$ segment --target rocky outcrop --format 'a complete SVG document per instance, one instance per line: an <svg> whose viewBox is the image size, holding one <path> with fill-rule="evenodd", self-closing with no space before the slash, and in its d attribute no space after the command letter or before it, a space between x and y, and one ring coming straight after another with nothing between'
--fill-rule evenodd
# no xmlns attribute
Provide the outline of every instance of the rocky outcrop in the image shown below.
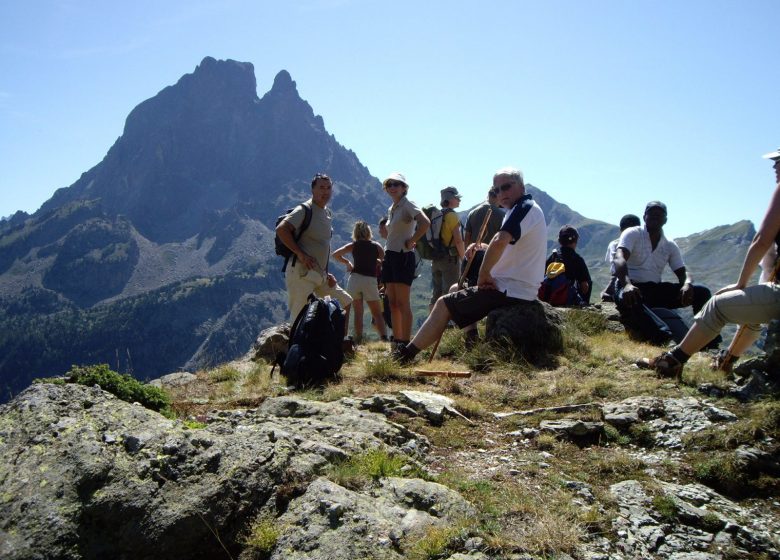
<svg viewBox="0 0 780 560"><path fill-rule="evenodd" d="M612 522L618 537L617 548L629 558L646 558L718 560L731 553L738 557L759 557L780 558L780 551L773 542L771 534L757 523L746 523L741 519L749 519L751 515L735 503L721 496L707 487L697 484L683 485L661 482L659 488L651 489L637 480L627 480L612 485L611 492L619 507L619 516Z"/></svg>
<svg viewBox="0 0 780 560"><path fill-rule="evenodd" d="M215 412L207 415L204 427L188 429L182 422L169 420L138 405L120 401L98 388L73 385L36 384L0 410L0 557L11 559L44 558L174 558L190 559L223 557L226 548L233 556L253 557L243 543L252 521L269 514L280 527L299 527L297 531L282 531L273 558L399 557L399 552L428 526L452 524L474 510L457 494L437 484L414 479L385 479L360 491L343 488L322 477L329 465L370 449L421 458L428 442L382 416L359 408L360 401L348 399L333 403L312 402L290 397L269 398L256 409Z"/></svg>
<svg viewBox="0 0 780 560"><path fill-rule="evenodd" d="M532 303L502 308L493 311L487 316L486 327L486 339L504 343L508 340L515 346L522 356L532 364L543 365L549 365L557 354L561 353L563 349L562 319L561 312L546 303L536 301Z"/></svg>

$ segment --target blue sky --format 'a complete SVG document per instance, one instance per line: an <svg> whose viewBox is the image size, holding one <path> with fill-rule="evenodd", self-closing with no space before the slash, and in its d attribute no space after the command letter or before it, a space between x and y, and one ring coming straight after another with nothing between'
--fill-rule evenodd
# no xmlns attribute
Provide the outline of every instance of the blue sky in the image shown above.
<svg viewBox="0 0 780 560"><path fill-rule="evenodd" d="M0 0L0 217L21 209L32 213L59 187L67 186L100 161L122 131L125 117L135 106L193 70L204 56L253 62L261 97L281 69L289 70L300 91L339 142L353 150L376 177L403 170L411 185L410 198L421 204L437 200L439 189L452 183L464 193L464 207L481 201L496 169L509 164L522 168L528 181L588 217L615 223L627 212L641 214L646 201L658 198L669 205L668 236L680 236L744 219L759 221L774 186L771 164L759 156L780 146L778 0L718 1L408 1L339 0L182 2L140 0L135 2Z"/></svg>

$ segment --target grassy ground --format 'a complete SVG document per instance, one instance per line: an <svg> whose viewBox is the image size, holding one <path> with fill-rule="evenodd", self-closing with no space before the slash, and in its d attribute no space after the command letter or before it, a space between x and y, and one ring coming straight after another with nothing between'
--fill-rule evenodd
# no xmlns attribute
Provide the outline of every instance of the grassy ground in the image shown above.
<svg viewBox="0 0 780 560"><path fill-rule="evenodd" d="M505 348L482 345L466 353L459 330L446 331L435 359L428 364L429 352L424 352L413 367L399 367L387 358L387 343L372 342L362 345L342 369L342 380L321 390L302 393L306 398L330 401L346 396L361 397L407 389L430 391L449 396L467 419L452 418L436 428L420 418L399 416L392 419L428 437L432 445L427 475L461 492L479 508L479 520L465 532L482 538L497 554L520 550L539 555L573 553L581 543L599 535L610 538L615 508L608 486L623 479L697 481L713 485L736 476L725 460L715 460L742 443L780 436L780 405L773 401L745 405L724 398L714 404L738 414L740 421L688 438L685 450L667 459L659 449L659 459L649 466L641 451L652 451L652 439L640 428L623 434L610 429L601 444L582 448L546 435L530 440L509 433L535 427L542 419L571 417L599 421L599 409L567 414L543 413L497 419L493 413L585 403L602 403L642 395L666 397L701 396L695 388L702 382L724 383L723 373L709 371L707 355L696 355L686 368L681 385L634 367L635 358L656 355L660 349L632 341L623 333L608 332L603 317L581 312L568 313L565 330L565 351L553 369L535 369ZM255 406L265 398L284 393L283 380L270 375L271 365L244 361L197 373L199 381L173 391L173 408L179 415L197 420L206 410ZM382 472L396 472L398 465L375 466L383 458L362 458L354 464L340 466L330 475L353 486ZM780 495L776 478L740 482L731 496ZM447 546L447 539L464 538L460 528L445 535L430 535L431 542L421 543L418 557L435 558L435 551ZM473 372L472 378L419 377L414 369ZM589 484L595 500L588 504L570 488L569 480Z"/></svg>

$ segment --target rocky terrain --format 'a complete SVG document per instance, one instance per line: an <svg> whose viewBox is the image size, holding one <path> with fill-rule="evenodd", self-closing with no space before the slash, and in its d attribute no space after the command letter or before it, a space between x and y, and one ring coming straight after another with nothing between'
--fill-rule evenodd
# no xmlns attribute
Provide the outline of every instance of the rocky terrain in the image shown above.
<svg viewBox="0 0 780 560"><path fill-rule="evenodd" d="M55 382L35 384L0 409L0 555L4 558L286 558L543 559L695 559L780 558L780 487L778 386L763 385L763 392L742 392L760 366L773 379L775 354L743 364L734 380L708 370L705 356L695 357L679 385L634 367L633 356L655 350L629 340L604 312L545 312L559 317L563 348L543 368L488 344L465 353L459 332L448 332L440 347L446 358L402 370L383 360L384 344L370 343L345 365L342 381L321 390L288 395L282 379L269 375L270 366L256 356L267 336L244 359L195 373L174 373L155 382L171 394L178 419L169 419L136 403L125 402L97 387ZM444 371L472 370L471 378L419 377L416 367ZM507 319L494 316L491 329Z"/></svg>

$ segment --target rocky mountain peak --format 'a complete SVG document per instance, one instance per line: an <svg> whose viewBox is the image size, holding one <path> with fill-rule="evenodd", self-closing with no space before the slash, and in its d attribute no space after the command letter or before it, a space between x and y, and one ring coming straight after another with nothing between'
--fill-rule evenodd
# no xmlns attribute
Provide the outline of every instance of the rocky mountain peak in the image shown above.
<svg viewBox="0 0 780 560"><path fill-rule="evenodd" d="M288 71L281 69L275 77L270 93L278 95L288 95L293 94L298 95L295 81L293 81L291 76Z"/></svg>

